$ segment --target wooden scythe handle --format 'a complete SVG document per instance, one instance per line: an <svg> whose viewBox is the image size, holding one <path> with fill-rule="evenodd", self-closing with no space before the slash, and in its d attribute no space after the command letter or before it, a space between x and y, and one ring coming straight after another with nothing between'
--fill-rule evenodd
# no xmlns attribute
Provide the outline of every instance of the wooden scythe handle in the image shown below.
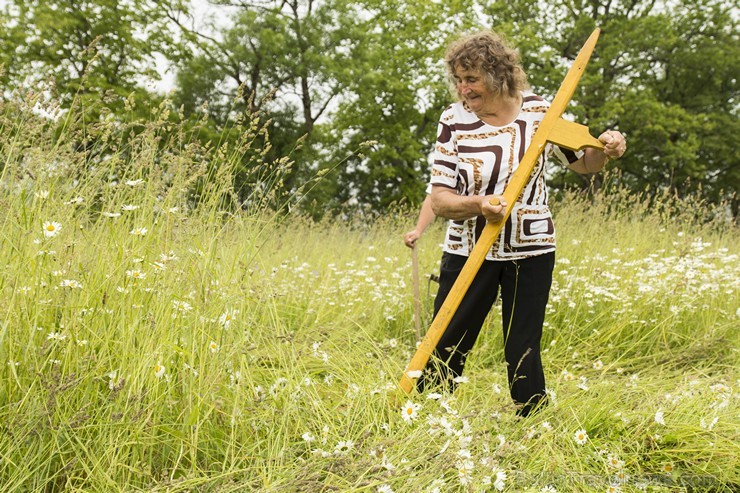
<svg viewBox="0 0 740 493"><path fill-rule="evenodd" d="M563 120L561 117L577 86L594 49L600 32L598 27L592 33L582 48L561 85L523 157L503 195L508 204L515 204L527 183L539 157L544 150L548 141L575 150L585 147L594 147L603 148L603 145L589 134L587 127ZM446 330L452 317L455 313L474 278L511 212L510 206L503 220L496 223L488 222L482 232L452 288L407 367L399 383L400 388L408 394L415 386L416 376L410 377L408 372L416 372L424 369L437 344Z"/></svg>

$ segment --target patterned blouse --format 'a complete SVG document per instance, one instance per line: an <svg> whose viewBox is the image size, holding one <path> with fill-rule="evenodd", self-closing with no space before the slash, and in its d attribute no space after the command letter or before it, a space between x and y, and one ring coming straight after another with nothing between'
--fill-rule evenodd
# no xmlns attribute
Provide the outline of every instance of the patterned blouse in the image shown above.
<svg viewBox="0 0 740 493"><path fill-rule="evenodd" d="M502 194L519 164L549 106L547 101L533 93L522 93L522 109L514 121L506 126L498 127L483 122L462 102L451 104L443 113L439 122L437 140L429 185L449 188L464 196ZM565 167L583 155L548 143L543 154L538 161L522 194L514 205L501 233L486 258L490 260L508 260L526 258L555 250L555 230L548 204L548 194L545 177L546 156L555 156ZM482 215L465 220L450 220L443 248L445 252L466 256L471 252L486 223Z"/></svg>

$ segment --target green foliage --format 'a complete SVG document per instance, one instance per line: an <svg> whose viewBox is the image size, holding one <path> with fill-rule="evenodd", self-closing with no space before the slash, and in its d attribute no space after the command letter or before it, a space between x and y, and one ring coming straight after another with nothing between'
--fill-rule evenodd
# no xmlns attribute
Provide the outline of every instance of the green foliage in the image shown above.
<svg viewBox="0 0 740 493"><path fill-rule="evenodd" d="M638 192L647 187L655 193L665 188L680 194L692 194L700 190L715 203L728 199L735 214L738 209L738 164L740 160L735 146L727 145L738 131L737 104L737 75L740 71L737 31L731 3L720 0L679 1L666 8L662 3L644 0L630 2L553 0L547 4L542 16L528 15L536 9L534 0L522 0L514 2L495 2L487 10L493 25L508 33L521 48L530 81L536 91L552 96L584 40L596 26L603 30L594 54L568 111L577 120L588 125L596 135L609 128L619 129L628 136L628 153L613 165L623 171L622 177L629 188ZM558 187L571 184L589 185L590 177L580 177L571 173L558 175L552 183Z"/></svg>
<svg viewBox="0 0 740 493"><path fill-rule="evenodd" d="M20 85L37 89L51 82L51 88L65 108L74 100L92 105L103 102L111 112L123 113L126 99L133 93L147 106L155 97L138 85L145 80L159 80L155 67L155 54L171 55L174 50L174 38L166 20L166 11L177 7L178 0L87 0L71 2L60 0L11 0L2 15L7 20L0 31L0 38L3 42L3 55L6 89L14 89Z"/></svg>
<svg viewBox="0 0 740 493"><path fill-rule="evenodd" d="M175 107L199 126L199 138L204 145L237 144L240 125L248 128L250 115L260 112L264 126L258 136L263 154L255 159L277 163L287 155L293 164L281 177L282 194L301 194L301 209L317 218L329 211L356 211L377 215L400 203L418 204L423 197L438 115L450 101L441 58L447 42L462 32L487 26L501 32L519 47L533 90L552 98L587 35L597 26L603 33L568 112L596 134L613 127L627 134L629 149L624 158L608 166L620 168L625 186L638 193L648 188L655 195L666 189L679 194L701 193L715 204L726 203L737 216L740 161L733 140L738 131L737 99L738 43L733 3L722 0L660 2L650 1L513 0L436 2L384 0L290 0L285 2L210 0L219 22L208 25L191 18L189 2L182 0L91 0L79 1L6 1L0 28L0 80L6 95L23 86L57 94L64 109L74 103L88 109L87 119L126 118L128 100L140 117L159 107L164 99L141 85L155 78L154 59L162 54L177 70L177 87L172 99ZM234 178L238 199L243 202L255 188L253 157L245 156ZM599 187L602 178L555 171L551 183L556 189Z"/></svg>
<svg viewBox="0 0 740 493"><path fill-rule="evenodd" d="M0 485L8 492L65 491L216 492L393 491L540 491L549 484L561 491L680 491L714 492L737 490L738 338L740 255L738 229L699 197L637 196L610 178L595 199L568 193L552 203L558 228L558 257L544 338L544 360L552 405L527 420L516 418L506 387L499 309L495 307L468 362L466 382L452 395L398 395L395 385L416 346L410 255L400 239L413 219L405 212L374 220L313 222L301 216L276 214L269 200L286 170L254 162L263 189L247 207L234 207L234 170L250 155L259 155L260 125L239 127L243 144L202 145L196 127L169 115L166 103L148 118L86 123L77 109L55 122L37 114L39 105L51 112L41 94L30 94L19 100L0 100L0 207L0 356ZM418 243L421 273L437 271L442 223L436 223ZM435 285L423 286L427 316ZM87 149L65 145L89 135ZM574 439L580 430L587 435L581 444Z"/></svg>

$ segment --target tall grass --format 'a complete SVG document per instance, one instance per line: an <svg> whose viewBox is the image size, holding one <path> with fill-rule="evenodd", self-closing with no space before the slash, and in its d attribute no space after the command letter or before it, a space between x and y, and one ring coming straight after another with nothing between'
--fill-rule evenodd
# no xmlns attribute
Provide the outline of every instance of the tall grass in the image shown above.
<svg viewBox="0 0 740 493"><path fill-rule="evenodd" d="M558 232L558 259L543 345L551 405L531 419L515 418L506 387L498 306L494 310L465 370L469 380L452 395L402 395L394 387L415 347L410 257L400 238L413 220L411 214L366 223L328 220L317 224L296 216L272 213L263 200L288 161L260 168L262 188L246 206L235 198L231 179L247 153L255 153L260 120L244 122L239 143L203 145L163 107L154 110L150 122L105 120L83 125L71 111L54 123L33 114L42 97L29 95L22 103L2 102L0 130L2 228L0 255L0 484L5 492L48 491L250 491L283 492L346 491L446 492L489 491L736 491L738 487L738 352L740 248L737 228L703 204L667 197L656 203L615 190L590 200L572 194L554 203ZM436 271L443 225L438 220L420 242L421 272ZM424 281L424 315L428 321L435 284Z"/></svg>

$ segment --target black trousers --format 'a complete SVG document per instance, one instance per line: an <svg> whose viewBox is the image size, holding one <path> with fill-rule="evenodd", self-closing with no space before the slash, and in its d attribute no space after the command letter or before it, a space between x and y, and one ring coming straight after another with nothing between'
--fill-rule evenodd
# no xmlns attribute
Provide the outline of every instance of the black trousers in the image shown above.
<svg viewBox="0 0 740 493"><path fill-rule="evenodd" d="M501 291L504 350L511 396L514 401L522 405L518 412L525 416L545 398L545 380L541 361L540 346L546 307L552 282L555 254L553 252L519 260L503 261L484 261L440 341L417 386L418 390L441 385L451 391L455 389L454 378L462 375L466 357L476 341L486 317ZM468 257L446 253L442 257L439 289L435 301L435 317Z"/></svg>

